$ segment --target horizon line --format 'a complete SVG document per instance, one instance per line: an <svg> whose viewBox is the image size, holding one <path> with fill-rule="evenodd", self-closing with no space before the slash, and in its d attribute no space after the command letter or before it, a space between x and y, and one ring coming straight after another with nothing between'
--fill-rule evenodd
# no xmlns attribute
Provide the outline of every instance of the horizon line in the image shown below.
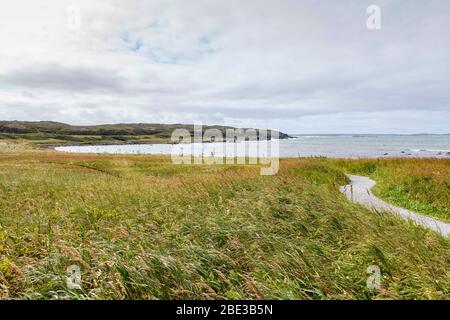
<svg viewBox="0 0 450 320"><path fill-rule="evenodd" d="M0 120L0 122L25 122L32 123L47 122L51 122L63 124L73 126L93 126L114 125L118 125L122 124L127 125L139 124L172 125L193 125L197 124L207 126L216 126L231 127L239 129L245 127L240 127L229 124L217 124L197 123L193 122L191 123L175 122L171 123L157 122L117 122L89 124L73 124L69 122L65 122L53 120L16 120ZM377 133L365 133L361 132L347 133L319 133L315 132L297 133L288 132L281 129L271 129L267 128L264 130L272 130L281 132L289 135L298 136L329 136L334 135L334 136L365 135L389 135L408 136L431 135L450 135L450 132L444 133L421 132L413 133L395 133L391 132ZM253 128L256 129L261 129L259 128Z"/></svg>

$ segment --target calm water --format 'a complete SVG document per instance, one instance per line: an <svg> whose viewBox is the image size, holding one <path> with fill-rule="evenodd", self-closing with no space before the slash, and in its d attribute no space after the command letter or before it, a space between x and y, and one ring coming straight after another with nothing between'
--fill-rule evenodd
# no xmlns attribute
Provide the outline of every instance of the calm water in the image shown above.
<svg viewBox="0 0 450 320"><path fill-rule="evenodd" d="M389 135L321 135L312 136L300 135L292 139L276 141L279 145L279 156L284 157L295 157L316 156L348 158L368 157L372 158L383 157L429 157L450 158L450 135L419 135L411 136ZM208 156L212 155L216 156L231 155L266 156L270 154L267 148L267 142L260 142L252 141L235 144L231 143L180 144L180 145L164 144L122 145L90 146L77 146L59 147L55 150L67 152L86 153L131 154L176 154L182 155L191 154Z"/></svg>

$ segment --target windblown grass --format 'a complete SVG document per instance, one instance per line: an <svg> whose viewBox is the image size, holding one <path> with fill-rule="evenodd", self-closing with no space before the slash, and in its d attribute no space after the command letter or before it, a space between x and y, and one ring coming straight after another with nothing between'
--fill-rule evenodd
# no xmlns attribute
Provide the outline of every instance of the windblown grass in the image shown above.
<svg viewBox="0 0 450 320"><path fill-rule="evenodd" d="M360 160L356 161L348 160L336 160L337 166L351 172L372 177L377 183L373 190L375 194L389 202L424 214L438 218L444 221L450 222L450 160L446 159L386 159L381 160Z"/></svg>
<svg viewBox="0 0 450 320"><path fill-rule="evenodd" d="M12 152L0 153L0 298L53 299L264 299L447 299L450 293L450 245L447 239L389 214L375 214L355 204L350 203L337 191L345 176L334 162L312 159L282 160L279 175L261 177L257 166L206 166L172 165L169 158L153 156L118 156L72 155L53 152L32 151ZM82 268L82 290L69 290L66 285L66 268L74 263ZM382 272L381 291L366 289L367 267L378 264Z"/></svg>

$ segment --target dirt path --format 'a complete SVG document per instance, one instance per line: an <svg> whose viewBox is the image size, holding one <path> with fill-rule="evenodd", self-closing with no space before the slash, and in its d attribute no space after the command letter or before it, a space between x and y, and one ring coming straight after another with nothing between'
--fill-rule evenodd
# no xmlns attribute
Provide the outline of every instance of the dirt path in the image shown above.
<svg viewBox="0 0 450 320"><path fill-rule="evenodd" d="M376 197L372 194L371 189L376 183L375 181L363 176L347 175L351 180L351 184L341 187L341 192L343 192L350 201L356 202L372 209L388 211L395 213L406 219L412 220L418 224L438 232L442 234L443 236L448 237L450 233L450 224L430 217L424 216L416 212L392 205Z"/></svg>

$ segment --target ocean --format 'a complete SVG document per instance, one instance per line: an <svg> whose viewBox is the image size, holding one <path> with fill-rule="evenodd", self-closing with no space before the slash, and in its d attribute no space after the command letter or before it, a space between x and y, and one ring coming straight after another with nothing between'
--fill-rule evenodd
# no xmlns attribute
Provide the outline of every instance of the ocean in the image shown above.
<svg viewBox="0 0 450 320"><path fill-rule="evenodd" d="M290 139L278 140L276 146L280 157L305 157L316 156L338 158L367 158L400 157L404 158L421 157L450 158L450 135L356 135L295 135ZM266 150L266 142L251 141L239 144L227 143L181 144L182 145L163 144L119 145L93 146L75 146L57 147L56 150L65 152L86 153L131 154L170 154L174 152L178 154L192 154L208 156L216 156L231 155L230 150L234 150L240 156L253 156L257 155L266 156L261 150Z"/></svg>

